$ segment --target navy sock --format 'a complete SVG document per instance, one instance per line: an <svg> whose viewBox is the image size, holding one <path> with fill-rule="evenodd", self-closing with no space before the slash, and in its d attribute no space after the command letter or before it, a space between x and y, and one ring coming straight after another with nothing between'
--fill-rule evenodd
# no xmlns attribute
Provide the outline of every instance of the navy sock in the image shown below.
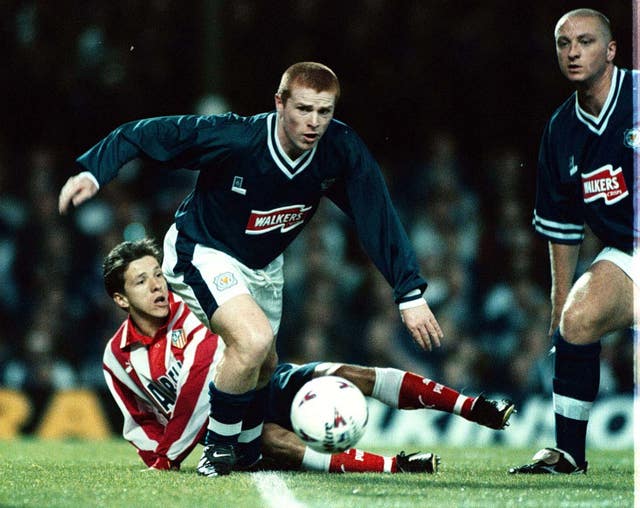
<svg viewBox="0 0 640 508"><path fill-rule="evenodd" d="M600 355L601 347L600 343L584 345L576 345L566 342L557 328L553 335L553 341L555 349L553 392L557 447L571 454L579 467L585 462L586 434L590 408L597 395L600 381Z"/></svg>
<svg viewBox="0 0 640 508"><path fill-rule="evenodd" d="M253 399L247 407L242 423L242 430L238 441L238 460L237 465L247 467L253 464L259 460L261 456L261 435L263 427L268 393L268 386L256 390Z"/></svg>
<svg viewBox="0 0 640 508"><path fill-rule="evenodd" d="M241 431L243 417L248 406L254 397L255 389L241 394L232 394L220 391L215 386L211 381L209 385L210 403L211 408L208 429L205 438L205 444L223 443L236 445Z"/></svg>

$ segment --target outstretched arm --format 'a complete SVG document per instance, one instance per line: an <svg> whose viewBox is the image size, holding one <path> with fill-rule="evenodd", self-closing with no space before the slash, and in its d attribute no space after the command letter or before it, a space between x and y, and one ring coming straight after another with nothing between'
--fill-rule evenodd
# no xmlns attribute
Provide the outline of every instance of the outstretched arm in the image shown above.
<svg viewBox="0 0 640 508"><path fill-rule="evenodd" d="M399 304L402 319L413 339L423 350L431 350L433 346L439 346L443 333L431 310L421 295L427 289L427 283L420 275L418 262L410 241L394 207L379 166L362 142L357 137L354 152L356 154L350 164L353 170L345 179L344 184L333 187L329 196L354 222L360 240L364 249L380 272L393 288L395 301Z"/></svg>
<svg viewBox="0 0 640 508"><path fill-rule="evenodd" d="M211 139L211 134L220 118L185 115L152 118L125 123L117 128L77 159L77 166L85 170L68 179L62 189L59 198L59 211L63 214L68 211L70 204L77 206L94 196L100 187L115 178L123 165L137 158L147 158L172 167L191 169L199 168L198 164ZM173 161L180 157L180 162L174 166ZM187 150L189 155L183 155Z"/></svg>

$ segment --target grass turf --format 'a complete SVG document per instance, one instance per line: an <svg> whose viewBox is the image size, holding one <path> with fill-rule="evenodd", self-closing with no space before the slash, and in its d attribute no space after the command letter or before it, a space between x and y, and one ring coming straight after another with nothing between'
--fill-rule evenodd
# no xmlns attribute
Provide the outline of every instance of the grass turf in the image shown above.
<svg viewBox="0 0 640 508"><path fill-rule="evenodd" d="M200 452L199 447L185 462L181 472L147 472L130 445L119 439L102 442L67 442L21 439L12 441L0 441L0 507L139 507L159 506L180 507L219 506L227 508L260 507L358 507L377 508L430 506L453 507L551 506L558 507L633 506L633 450L619 451L589 450L590 469L585 476L513 476L506 473L508 466L525 464L536 449L490 448L465 449L446 447L436 447L443 460L438 475L345 474L339 475L316 473L235 473L228 477L211 479L200 477L194 471ZM265 493L270 485L274 486L271 495L265 497ZM287 489L290 497L281 497Z"/></svg>

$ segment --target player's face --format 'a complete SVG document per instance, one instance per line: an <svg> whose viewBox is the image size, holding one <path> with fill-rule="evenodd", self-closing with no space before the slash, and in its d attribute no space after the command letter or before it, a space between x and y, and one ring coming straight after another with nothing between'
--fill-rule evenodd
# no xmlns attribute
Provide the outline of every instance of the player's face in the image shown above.
<svg viewBox="0 0 640 508"><path fill-rule="evenodd" d="M276 106L278 113L278 138L282 147L291 159L295 159L305 152L315 147L326 130L333 116L336 98L334 92L328 91L317 92L313 89L294 85L291 89L291 94L285 104L277 94L276 96Z"/></svg>
<svg viewBox="0 0 640 508"><path fill-rule="evenodd" d="M168 287L160 266L157 260L151 256L145 256L130 263L124 274L124 294L115 293L116 303L122 307L128 310L133 320L144 330L146 323L159 324L169 315Z"/></svg>
<svg viewBox="0 0 640 508"><path fill-rule="evenodd" d="M556 40L556 50L559 64L561 71L571 82L585 86L589 86L594 83L604 74L607 67L613 60L615 55L616 45L615 41L609 41L603 30L598 18L594 17L575 16L568 18L557 27L555 36Z"/></svg>

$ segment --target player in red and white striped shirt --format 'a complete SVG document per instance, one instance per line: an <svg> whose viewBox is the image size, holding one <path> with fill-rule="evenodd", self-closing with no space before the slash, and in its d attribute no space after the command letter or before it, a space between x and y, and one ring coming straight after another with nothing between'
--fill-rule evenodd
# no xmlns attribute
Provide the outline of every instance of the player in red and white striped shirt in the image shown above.
<svg viewBox="0 0 640 508"><path fill-rule="evenodd" d="M107 345L103 359L104 374L108 386L124 417L123 436L135 446L144 462L151 467L166 469L173 462L177 467L199 441L209 412L208 384L220 359L224 344L218 337L207 330L185 305L169 291L159 263L159 251L149 239L141 242L124 242L112 250L105 260L104 267L105 288L117 305L130 314Z"/></svg>
<svg viewBox="0 0 640 508"><path fill-rule="evenodd" d="M151 469L177 469L205 434L209 415L209 383L222 356L224 342L200 323L186 305L169 291L159 262L160 254L154 243L148 239L135 242L124 242L115 247L105 259L103 267L105 288L116 304L130 314L106 346L103 365L106 382L124 417L123 436L136 447L141 458ZM392 407L406 409L429 408L453 413L486 426L503 429L515 407L508 401L500 406L481 397L467 397L450 388L415 374L395 369L318 362L304 365L280 364L271 379L269 401L265 423L247 424L240 433L237 468L248 468L259 460L261 451L277 467L336 472L362 471L379 472L436 472L438 459L433 453L423 453L386 457L354 449L333 455L321 454L310 449L292 432L289 417L291 400L299 388L314 376L338 375L349 379L368 395Z"/></svg>

